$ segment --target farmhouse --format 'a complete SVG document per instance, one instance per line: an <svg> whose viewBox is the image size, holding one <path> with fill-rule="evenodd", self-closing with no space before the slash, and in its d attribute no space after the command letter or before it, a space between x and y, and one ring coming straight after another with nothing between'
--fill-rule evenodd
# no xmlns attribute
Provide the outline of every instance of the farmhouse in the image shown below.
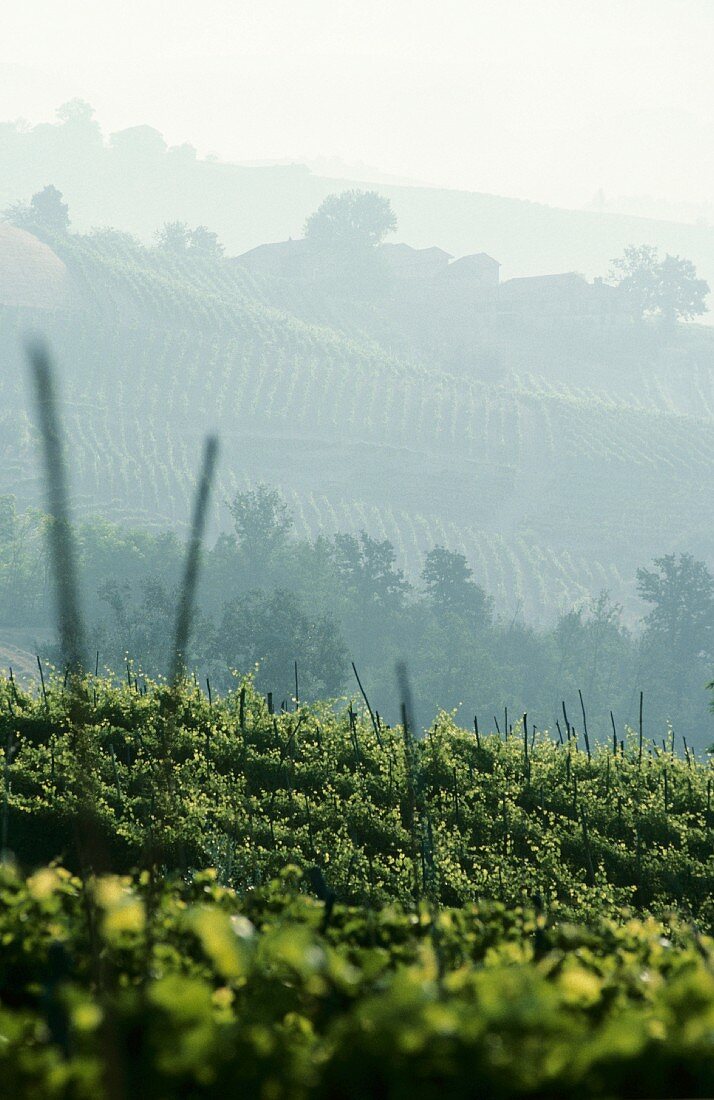
<svg viewBox="0 0 714 1100"><path fill-rule="evenodd" d="M27 231L8 225L0 225L0 305L51 310L69 306L71 302L71 280L66 266L51 248Z"/></svg>
<svg viewBox="0 0 714 1100"><path fill-rule="evenodd" d="M429 302L441 310L448 309L455 315L449 323L456 323L457 316L475 310L483 317L502 315L538 316L555 320L559 317L613 317L621 311L621 295L601 279L589 283L581 274L570 272L513 278L500 282L500 262L483 251L455 259L440 247L415 248L404 243L384 243L379 249L400 296L406 301L423 303L420 308L428 308ZM247 269L259 277L278 277L298 281L309 281L336 272L335 261L328 250L317 248L305 239L290 240L261 245L229 261Z"/></svg>
<svg viewBox="0 0 714 1100"><path fill-rule="evenodd" d="M482 252L462 257L450 263L443 273L448 279L485 287L496 287L499 283L499 277L500 263L486 253Z"/></svg>
<svg viewBox="0 0 714 1100"><path fill-rule="evenodd" d="M499 292L499 306L502 311L516 313L536 312L540 314L597 315L601 316L620 312L622 297L616 288L608 285L600 277L591 283L578 273L568 273L513 278L501 284Z"/></svg>
<svg viewBox="0 0 714 1100"><path fill-rule="evenodd" d="M272 277L299 278L304 276L313 250L305 239L291 239L285 241L262 244L228 261L245 268L255 275L261 277Z"/></svg>
<svg viewBox="0 0 714 1100"><path fill-rule="evenodd" d="M381 246L380 251L385 260L392 275L397 278L415 278L430 279L444 272L449 266L449 262L452 258L450 253L438 247L432 247L421 249L417 249L403 243L386 243Z"/></svg>

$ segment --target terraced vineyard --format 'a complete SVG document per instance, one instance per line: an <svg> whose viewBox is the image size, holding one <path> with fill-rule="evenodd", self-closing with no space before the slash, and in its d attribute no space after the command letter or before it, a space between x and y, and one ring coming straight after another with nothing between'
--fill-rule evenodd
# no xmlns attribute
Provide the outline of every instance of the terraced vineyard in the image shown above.
<svg viewBox="0 0 714 1100"><path fill-rule="evenodd" d="M61 367L66 420L73 458L74 505L79 514L101 513L126 523L185 524L201 435L217 430L224 446L212 525L216 531L227 521L226 502L237 489L263 481L282 488L302 532L366 529L392 540L404 565L416 572L424 552L437 542L462 550L506 614L518 607L535 620L604 587L627 602L635 566L655 553L686 548L714 561L714 509L710 489L714 458L714 372L704 359L685 376L682 368L631 380L631 393L579 388L525 373L495 382L453 376L389 355L367 336L307 323L270 305L270 292L231 265L166 258L111 236L74 239L63 252L76 284L76 309L41 319ZM21 502L36 502L39 493L19 336L38 318L5 308L0 315L0 341L7 366L1 380L0 452L4 457L1 491L13 491Z"/></svg>

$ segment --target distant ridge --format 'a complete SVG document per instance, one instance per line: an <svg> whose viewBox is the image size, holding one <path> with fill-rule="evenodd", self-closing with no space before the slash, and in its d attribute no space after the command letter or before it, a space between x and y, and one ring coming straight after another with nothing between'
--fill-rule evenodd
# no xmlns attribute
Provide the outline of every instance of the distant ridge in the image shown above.
<svg viewBox="0 0 714 1100"><path fill-rule="evenodd" d="M23 132L10 124L0 127L0 208L29 197L50 182L61 190L69 204L73 230L85 232L98 225L109 225L136 234L147 243L164 222L174 220L207 225L218 234L230 256L262 244L300 236L306 218L328 193L353 188L374 189L390 198L399 221L399 238L416 247L438 246L457 256L484 251L501 259L503 279L524 275L577 271L590 278L607 273L611 260L629 245L647 243L694 261L700 275L714 287L714 228L600 211L564 209L492 194L316 175L305 165L248 166L198 158L192 146L168 147L161 134L150 127L135 127L104 138L94 120L82 125L39 126Z"/></svg>

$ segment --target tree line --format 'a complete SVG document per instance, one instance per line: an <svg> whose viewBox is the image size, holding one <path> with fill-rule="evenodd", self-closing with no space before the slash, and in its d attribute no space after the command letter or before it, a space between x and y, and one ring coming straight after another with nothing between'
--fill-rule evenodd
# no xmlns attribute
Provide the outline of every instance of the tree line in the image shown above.
<svg viewBox="0 0 714 1100"><path fill-rule="evenodd" d="M584 605L564 611L550 625L538 627L496 613L492 597L480 585L464 555L437 545L425 555L420 577L408 578L399 566L393 545L364 531L298 538L290 512L277 490L260 486L236 495L231 506L233 525L206 550L188 665L202 678L208 676L217 691L229 689L236 673L255 672L256 685L279 703L295 695L296 664L300 694L304 699L357 693L352 662L383 715L395 718L394 662L404 658L409 664L419 721L428 723L438 709L458 709L460 722L478 715L483 729L507 728L526 710L540 729L554 729L562 701L584 697L595 736L610 737L612 713L619 727L637 724L640 691L644 693L647 730L659 741L673 732L701 750L714 740L706 688L714 665L714 578L707 565L688 554L666 555L636 571L643 612L640 623L626 623L621 609L603 592ZM166 675L184 549L176 533L126 530L101 520L77 528L90 641L101 665L121 676ZM49 595L43 533L48 520L38 513L19 513L10 497L0 506L0 623L38 630L49 621Z"/></svg>

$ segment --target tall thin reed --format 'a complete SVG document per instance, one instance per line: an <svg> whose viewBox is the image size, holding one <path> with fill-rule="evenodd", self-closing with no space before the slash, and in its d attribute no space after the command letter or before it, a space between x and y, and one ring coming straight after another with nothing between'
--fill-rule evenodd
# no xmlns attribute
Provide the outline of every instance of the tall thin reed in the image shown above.
<svg viewBox="0 0 714 1100"><path fill-rule="evenodd" d="M171 681L175 686L185 672L186 653L195 606L195 598L203 539L208 505L218 451L218 440L212 436L205 440L202 467L195 499L191 527L191 531L178 605L171 670Z"/></svg>
<svg viewBox="0 0 714 1100"><path fill-rule="evenodd" d="M36 407L40 426L48 511L51 521L48 532L54 581L61 660L63 665L75 674L81 673L84 648L84 632L81 614L74 542L69 514L67 480L53 375L48 350L42 341L36 340L28 345L28 350Z"/></svg>

